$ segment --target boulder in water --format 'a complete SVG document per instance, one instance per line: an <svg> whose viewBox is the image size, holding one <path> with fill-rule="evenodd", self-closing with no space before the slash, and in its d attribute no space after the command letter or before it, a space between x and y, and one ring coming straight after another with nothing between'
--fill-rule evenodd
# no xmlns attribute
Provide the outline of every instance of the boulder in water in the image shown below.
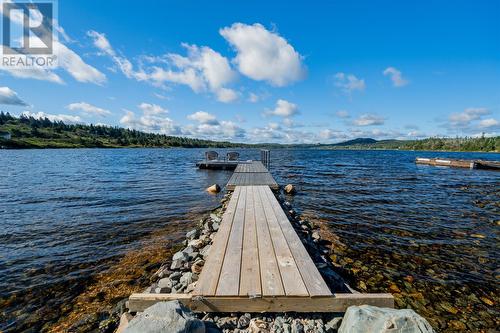
<svg viewBox="0 0 500 333"><path fill-rule="evenodd" d="M296 193L296 189L294 185L290 184L287 184L284 188L285 193L288 194L294 194Z"/></svg>
<svg viewBox="0 0 500 333"><path fill-rule="evenodd" d="M219 193L221 190L220 186L217 184L215 184L211 186L206 189L207 192L212 193Z"/></svg>
<svg viewBox="0 0 500 333"><path fill-rule="evenodd" d="M352 306L348 308L345 314L340 327L337 333L362 333L366 332L379 333L433 333L435 332L428 322L414 311L410 309L399 309L382 308L366 305Z"/></svg>

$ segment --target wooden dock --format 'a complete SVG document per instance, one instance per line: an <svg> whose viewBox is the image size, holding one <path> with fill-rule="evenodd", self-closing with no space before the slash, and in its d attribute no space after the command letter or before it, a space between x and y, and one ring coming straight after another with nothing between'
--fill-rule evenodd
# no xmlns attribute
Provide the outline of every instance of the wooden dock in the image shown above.
<svg viewBox="0 0 500 333"><path fill-rule="evenodd" d="M227 207L194 291L190 294L132 294L129 299L128 306L131 312L141 311L159 301L178 300L194 311L214 312L344 312L349 306L366 304L384 307L394 307L394 297L390 294L332 293L304 246L271 189L278 184L260 161L247 164L238 165L227 186L232 186L234 190ZM238 178L232 179L236 175L258 175L266 173L272 182L268 184L261 184L261 178L251 176L243 182Z"/></svg>
<svg viewBox="0 0 500 333"><path fill-rule="evenodd" d="M421 158L417 157L414 163L436 166L443 166L460 168L477 169L481 169L500 170L500 162L496 161L474 160L449 159L443 158Z"/></svg>
<svg viewBox="0 0 500 333"><path fill-rule="evenodd" d="M275 190L279 189L279 186L270 173L260 161L253 161L250 163L238 165L228 182L226 186L227 190L234 190L238 186L266 185Z"/></svg>

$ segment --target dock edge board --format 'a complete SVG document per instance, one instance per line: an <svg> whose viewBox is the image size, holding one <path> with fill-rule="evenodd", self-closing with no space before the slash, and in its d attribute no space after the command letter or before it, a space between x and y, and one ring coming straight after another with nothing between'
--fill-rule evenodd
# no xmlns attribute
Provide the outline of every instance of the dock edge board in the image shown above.
<svg viewBox="0 0 500 333"><path fill-rule="evenodd" d="M363 293L339 293L328 296L309 297L297 296L261 297L248 297L216 296L211 297L195 296L188 294L162 294L134 293L128 298L127 307L130 312L140 312L153 305L158 302L178 300L187 307L196 312L345 312L349 306L358 305L369 305L390 308L394 308L394 297L388 293L367 294Z"/></svg>

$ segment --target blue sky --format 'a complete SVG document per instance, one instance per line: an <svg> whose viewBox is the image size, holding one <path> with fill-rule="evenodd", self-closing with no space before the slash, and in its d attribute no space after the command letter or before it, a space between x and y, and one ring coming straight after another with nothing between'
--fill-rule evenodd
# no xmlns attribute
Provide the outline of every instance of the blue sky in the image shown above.
<svg viewBox="0 0 500 333"><path fill-rule="evenodd" d="M60 68L40 72L0 70L0 109L16 114L25 113L73 122L114 125L167 134L243 142L336 142L358 137L413 139L431 136L500 135L500 1L376 1L283 2L257 1L245 3L211 1L203 3L196 1L80 1L58 0L59 35L58 52Z"/></svg>

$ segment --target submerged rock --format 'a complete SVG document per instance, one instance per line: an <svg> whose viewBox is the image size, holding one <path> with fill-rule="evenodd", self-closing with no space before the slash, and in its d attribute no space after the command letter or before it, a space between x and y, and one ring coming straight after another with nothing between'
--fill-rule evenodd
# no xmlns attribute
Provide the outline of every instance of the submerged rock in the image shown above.
<svg viewBox="0 0 500 333"><path fill-rule="evenodd" d="M148 308L143 312L136 315L129 323L124 333L160 333L164 332L177 333L205 333L205 326L203 322L193 316L189 309L185 308L179 301L171 301L169 302L160 302Z"/></svg>
<svg viewBox="0 0 500 333"><path fill-rule="evenodd" d="M340 333L362 333L366 332L379 333L433 333L435 332L429 323L422 317L412 310L408 309L396 309L382 308L366 305L360 306L352 306L347 309L341 325L338 331Z"/></svg>

